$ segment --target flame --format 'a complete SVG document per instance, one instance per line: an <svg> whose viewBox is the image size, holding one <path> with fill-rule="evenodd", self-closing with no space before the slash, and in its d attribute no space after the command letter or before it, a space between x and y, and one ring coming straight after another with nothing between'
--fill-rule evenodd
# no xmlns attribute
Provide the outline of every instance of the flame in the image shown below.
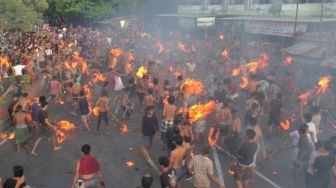
<svg viewBox="0 0 336 188"><path fill-rule="evenodd" d="M283 65L288 65L292 64L293 58L290 56L286 56L283 61L283 63L282 61Z"/></svg>
<svg viewBox="0 0 336 188"><path fill-rule="evenodd" d="M184 83L180 86L180 90L184 93L191 95L195 95L199 94L203 92L204 85L201 81L190 79L188 79L184 81Z"/></svg>
<svg viewBox="0 0 336 188"><path fill-rule="evenodd" d="M242 68L238 67L232 70L232 74L230 74L234 77L236 77L240 75L241 73L241 69Z"/></svg>
<svg viewBox="0 0 336 188"><path fill-rule="evenodd" d="M60 127L59 128L65 131L70 131L75 129L76 128L74 124L69 122L69 121L62 120L60 121L56 124Z"/></svg>
<svg viewBox="0 0 336 188"><path fill-rule="evenodd" d="M290 127L290 121L289 120L285 120L281 122L280 125L283 130L288 130Z"/></svg>
<svg viewBox="0 0 336 188"><path fill-rule="evenodd" d="M106 76L104 74L97 72L99 73L94 73L91 78L90 82L95 83L99 82L103 82L106 81Z"/></svg>
<svg viewBox="0 0 336 188"><path fill-rule="evenodd" d="M330 76L322 76L324 77L320 77L318 84L319 87L317 93L320 94L324 93L329 87L330 82L331 78Z"/></svg>
<svg viewBox="0 0 336 188"><path fill-rule="evenodd" d="M144 66L141 66L138 70L136 74L137 76L137 77L141 78L146 74L147 74L148 71L147 70Z"/></svg>
<svg viewBox="0 0 336 188"><path fill-rule="evenodd" d="M10 65L9 58L6 56L0 56L0 67L6 68L6 69L10 67Z"/></svg>
<svg viewBox="0 0 336 188"><path fill-rule="evenodd" d="M190 123L192 123L198 120L206 117L212 113L215 110L216 106L216 102L214 101L209 101L208 103L204 104L198 104L194 105L189 108L188 107L187 113L188 111L188 116Z"/></svg>
<svg viewBox="0 0 336 188"><path fill-rule="evenodd" d="M64 142L66 138L64 132L63 132L59 130L58 129L56 134L57 136L57 142L60 144Z"/></svg>
<svg viewBox="0 0 336 188"><path fill-rule="evenodd" d="M179 48L181 52L188 52L188 49L186 48L184 43L180 42L178 44L178 48Z"/></svg>
<svg viewBox="0 0 336 188"><path fill-rule="evenodd" d="M94 107L92 110L92 113L96 116L100 115L99 114L99 110L98 107Z"/></svg>
<svg viewBox="0 0 336 188"><path fill-rule="evenodd" d="M158 49L158 53L160 53L160 54L164 52L164 50L165 50L163 45L160 40L156 42L156 45Z"/></svg>
<svg viewBox="0 0 336 188"><path fill-rule="evenodd" d="M308 90L308 91L299 95L298 98L299 99L304 102L305 105L307 102L308 96L309 98L312 94L313 93L312 90Z"/></svg>
<svg viewBox="0 0 336 188"><path fill-rule="evenodd" d="M217 38L220 40L224 40L224 34L220 33L219 37Z"/></svg>
<svg viewBox="0 0 336 188"><path fill-rule="evenodd" d="M242 83L241 81L240 88L244 88L243 89L247 87L249 83L248 78L249 77L244 76L242 78L241 76Z"/></svg>
<svg viewBox="0 0 336 188"><path fill-rule="evenodd" d="M11 132L13 133L10 133L9 138L11 140L15 138L15 132Z"/></svg>
<svg viewBox="0 0 336 188"><path fill-rule="evenodd" d="M123 53L121 48L114 48L116 49L111 49L111 51L110 52L113 57L120 57L122 54Z"/></svg>
<svg viewBox="0 0 336 188"><path fill-rule="evenodd" d="M61 99L57 100L56 102L62 105L64 104L64 101Z"/></svg>
<svg viewBox="0 0 336 188"><path fill-rule="evenodd" d="M132 167L136 164L132 161L127 161L126 163L127 167Z"/></svg>
<svg viewBox="0 0 336 188"><path fill-rule="evenodd" d="M81 57L79 52L75 51L74 51L72 55L73 60L72 63L71 67L74 68L76 68L79 64L81 67L81 71L83 74L87 74L88 72L88 66L86 61Z"/></svg>
<svg viewBox="0 0 336 188"><path fill-rule="evenodd" d="M255 61L253 62L251 62L246 65L247 71L250 72L256 72L257 68L258 70L259 62Z"/></svg>
<svg viewBox="0 0 336 188"><path fill-rule="evenodd" d="M223 58L228 58L229 56L229 50L225 49L224 49L221 55L222 55Z"/></svg>
<svg viewBox="0 0 336 188"><path fill-rule="evenodd" d="M7 139L8 135L5 133L0 133L0 138L3 140Z"/></svg>
<svg viewBox="0 0 336 188"><path fill-rule="evenodd" d="M122 135L124 135L128 132L128 128L127 125L124 124L120 126L119 130Z"/></svg>
<svg viewBox="0 0 336 188"><path fill-rule="evenodd" d="M211 127L209 132L208 139L208 143L211 147L212 146L218 141L220 134L220 133L218 130L214 136L214 134L215 128L213 127Z"/></svg>

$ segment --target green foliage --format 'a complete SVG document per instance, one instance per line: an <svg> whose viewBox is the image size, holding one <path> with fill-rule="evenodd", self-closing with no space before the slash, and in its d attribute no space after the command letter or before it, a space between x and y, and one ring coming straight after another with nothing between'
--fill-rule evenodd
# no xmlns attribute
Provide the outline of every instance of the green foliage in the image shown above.
<svg viewBox="0 0 336 188"><path fill-rule="evenodd" d="M123 0L47 0L50 6L47 14L53 16L65 18L67 20L72 22L83 23L87 21L94 21L102 19L114 15L114 10L119 4Z"/></svg>
<svg viewBox="0 0 336 188"><path fill-rule="evenodd" d="M0 8L1 12L0 17L0 29L13 30L24 32L33 31L33 25L41 22L41 20L44 11L47 9L48 5L45 0L8 0L0 0Z"/></svg>

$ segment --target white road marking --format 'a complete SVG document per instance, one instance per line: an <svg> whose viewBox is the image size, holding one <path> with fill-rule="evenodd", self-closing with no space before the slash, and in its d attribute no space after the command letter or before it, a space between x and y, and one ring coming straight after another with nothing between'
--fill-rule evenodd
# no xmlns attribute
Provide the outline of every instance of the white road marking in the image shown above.
<svg viewBox="0 0 336 188"><path fill-rule="evenodd" d="M210 148L212 149L212 151L214 159L216 169L217 173L217 176L220 182L224 187L225 188L225 185L223 175L222 169L220 164L218 155L217 151L215 147Z"/></svg>
<svg viewBox="0 0 336 188"><path fill-rule="evenodd" d="M256 175L261 178L267 182L275 188L281 188L281 186L280 186L265 176L258 171L256 171Z"/></svg>

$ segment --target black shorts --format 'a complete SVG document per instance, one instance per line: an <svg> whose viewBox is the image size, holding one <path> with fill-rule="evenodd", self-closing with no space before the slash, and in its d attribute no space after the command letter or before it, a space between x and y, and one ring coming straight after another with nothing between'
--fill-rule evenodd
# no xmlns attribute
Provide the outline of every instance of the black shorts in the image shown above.
<svg viewBox="0 0 336 188"><path fill-rule="evenodd" d="M280 116L272 115L269 116L269 121L268 122L269 126L271 126L275 124L277 126L279 126L281 121L280 118Z"/></svg>
<svg viewBox="0 0 336 188"><path fill-rule="evenodd" d="M242 167L239 165L237 165L234 170L234 179L237 181L247 181L252 179L253 177L253 168L251 167L247 167L249 168Z"/></svg>

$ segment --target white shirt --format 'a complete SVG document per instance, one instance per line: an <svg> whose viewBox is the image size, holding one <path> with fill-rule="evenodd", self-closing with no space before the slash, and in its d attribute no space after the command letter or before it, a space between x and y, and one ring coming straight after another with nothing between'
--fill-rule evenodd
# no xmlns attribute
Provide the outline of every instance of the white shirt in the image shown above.
<svg viewBox="0 0 336 188"><path fill-rule="evenodd" d="M21 75L22 75L22 69L26 68L25 67L25 65L15 65L17 66L13 66L13 69L16 76Z"/></svg>
<svg viewBox="0 0 336 188"><path fill-rule="evenodd" d="M291 131L293 132L289 133L289 135L292 141L292 143L294 146L298 146L299 141L300 137L299 131L298 130L294 130L296 131ZM311 137L309 133L307 133L307 135L309 143L313 143Z"/></svg>
<svg viewBox="0 0 336 188"><path fill-rule="evenodd" d="M52 55L52 50L50 49L46 49L45 52L46 55L48 56Z"/></svg>
<svg viewBox="0 0 336 188"><path fill-rule="evenodd" d="M312 138L315 144L317 141L317 132L316 125L312 122L308 122L310 123L307 123L308 128L308 132L312 134Z"/></svg>

